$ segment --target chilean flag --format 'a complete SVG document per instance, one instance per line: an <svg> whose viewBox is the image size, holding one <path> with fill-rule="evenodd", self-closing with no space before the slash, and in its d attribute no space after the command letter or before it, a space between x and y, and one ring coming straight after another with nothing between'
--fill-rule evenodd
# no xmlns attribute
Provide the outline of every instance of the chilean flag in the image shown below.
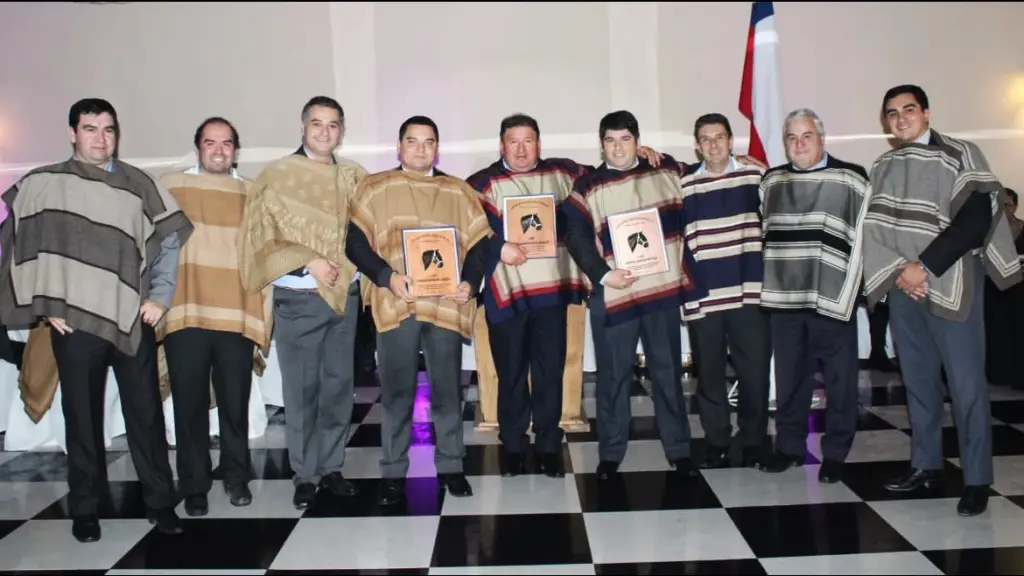
<svg viewBox="0 0 1024 576"><path fill-rule="evenodd" d="M784 118L781 98L778 49L779 39L776 29L773 2L753 2L739 100L739 111L751 122L748 155L764 162L771 168L787 162L783 140Z"/></svg>

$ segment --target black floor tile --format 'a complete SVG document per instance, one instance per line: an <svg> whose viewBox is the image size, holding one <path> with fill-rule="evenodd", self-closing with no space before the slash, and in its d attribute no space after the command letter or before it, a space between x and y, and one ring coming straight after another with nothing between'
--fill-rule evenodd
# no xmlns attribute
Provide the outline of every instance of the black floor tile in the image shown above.
<svg viewBox="0 0 1024 576"><path fill-rule="evenodd" d="M1024 400L1012 400L1008 401L991 401L991 417L1008 424L1019 424L1024 423Z"/></svg>
<svg viewBox="0 0 1024 576"><path fill-rule="evenodd" d="M469 445L465 446L466 455L463 462L464 472L470 476L492 476L501 474L501 456L503 448L499 445L490 444L486 445ZM529 474L540 474L535 452L531 449L527 451L526 462L526 469ZM567 444L562 444L562 460L566 473L574 473L573 466Z"/></svg>
<svg viewBox="0 0 1024 576"><path fill-rule="evenodd" d="M353 403L353 410L351 420L353 427L363 422L366 417L375 404L367 403Z"/></svg>
<svg viewBox="0 0 1024 576"><path fill-rule="evenodd" d="M289 480L293 478L294 473L291 469L287 449L251 449L251 471L253 479L276 480Z"/></svg>
<svg viewBox="0 0 1024 576"><path fill-rule="evenodd" d="M609 575L639 575L662 576L687 575L761 575L767 573L757 559L737 559L732 560L666 562L603 564L595 564L595 574L599 576Z"/></svg>
<svg viewBox="0 0 1024 576"><path fill-rule="evenodd" d="M185 519L185 533L178 535L164 535L152 530L118 561L113 569L211 570L244 569L256 570L268 568L288 538L297 522L297 519Z"/></svg>
<svg viewBox="0 0 1024 576"><path fill-rule="evenodd" d="M963 495L964 487L962 470L948 461L944 461L945 479L942 483L931 489L922 489L912 492L891 492L885 489L884 485L894 478L906 472L909 466L909 461L894 461L890 462L864 462L846 463L842 481L857 495L865 501L882 501L945 498L958 498Z"/></svg>
<svg viewBox="0 0 1024 576"><path fill-rule="evenodd" d="M381 506L377 503L382 483L381 478L363 479L349 479L359 490L358 495L351 497L339 497L327 490L322 490L318 493L315 505L305 511L303 518L332 518L390 516L436 516L440 515L445 495L437 478L432 476L423 478L407 478L405 482L405 491L406 497L403 502L388 506Z"/></svg>
<svg viewBox="0 0 1024 576"><path fill-rule="evenodd" d="M464 516L441 516L432 561L432 567L566 564L586 564L592 561L584 519L581 514L530 514L522 515Z"/></svg>
<svg viewBox="0 0 1024 576"><path fill-rule="evenodd" d="M624 472L606 480L599 479L595 473L575 473L575 480L583 512L612 512L720 508L722 505L702 475L688 479L681 478L672 471L645 471L641 472Z"/></svg>
<svg viewBox="0 0 1024 576"><path fill-rule="evenodd" d="M311 570L307 569L299 570L266 570L265 576L280 576L291 575L300 576L305 575L328 576L376 576L399 575L403 576L408 575L412 576L419 575L425 576L430 573L428 567L421 568L381 569L366 569L332 570L328 569L322 570Z"/></svg>
<svg viewBox="0 0 1024 576"><path fill-rule="evenodd" d="M1 540L24 524L27 520L0 520L0 538Z"/></svg>
<svg viewBox="0 0 1024 576"><path fill-rule="evenodd" d="M934 551L925 551L921 553L947 575L1017 575L1024 574L1024 547L1007 547L1005 548L988 548Z"/></svg>
<svg viewBox="0 0 1024 576"><path fill-rule="evenodd" d="M865 502L730 508L727 512L758 558L916 551L914 547L907 541Z"/></svg>
<svg viewBox="0 0 1024 576"><path fill-rule="evenodd" d="M898 430L895 426L873 413L861 408L858 412L857 431ZM808 421L809 433L825 433L827 424L827 409L814 409L810 411Z"/></svg>
<svg viewBox="0 0 1024 576"><path fill-rule="evenodd" d="M353 434L351 434L347 445L349 447L382 447L381 423L363 423L358 426ZM428 445L436 445L436 435L432 422L413 422L412 426L411 441L411 446Z"/></svg>
<svg viewBox="0 0 1024 576"><path fill-rule="evenodd" d="M868 389L868 398L862 400L867 406L905 406L907 403L907 397L905 388L901 385L900 386L882 387L872 387ZM861 393L865 392L862 388Z"/></svg>
<svg viewBox="0 0 1024 576"><path fill-rule="evenodd" d="M24 452L0 465L0 482L66 482L68 477L67 457L64 452L50 451L42 451L40 452ZM121 451L106 451L105 460L108 466L128 453Z"/></svg>
<svg viewBox="0 0 1024 576"><path fill-rule="evenodd" d="M142 483L135 481L108 482L98 505L97 515L102 519L145 519L147 515L147 509L143 496ZM71 518L67 494L38 513L33 519L55 520Z"/></svg>

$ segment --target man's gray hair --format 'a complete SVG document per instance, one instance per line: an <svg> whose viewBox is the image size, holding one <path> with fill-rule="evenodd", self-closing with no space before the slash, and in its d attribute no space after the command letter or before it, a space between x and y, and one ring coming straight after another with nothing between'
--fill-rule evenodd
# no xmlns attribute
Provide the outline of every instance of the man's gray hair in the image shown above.
<svg viewBox="0 0 1024 576"><path fill-rule="evenodd" d="M823 136L825 132L823 121L820 118L813 110L806 108L800 108L789 113L785 119L783 136L785 139L791 121L800 118L811 118L819 136Z"/></svg>

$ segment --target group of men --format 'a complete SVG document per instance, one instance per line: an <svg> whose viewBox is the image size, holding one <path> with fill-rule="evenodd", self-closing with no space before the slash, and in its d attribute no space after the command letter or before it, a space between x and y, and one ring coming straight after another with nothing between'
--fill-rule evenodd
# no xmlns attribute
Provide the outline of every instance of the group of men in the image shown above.
<svg viewBox="0 0 1024 576"><path fill-rule="evenodd" d="M1019 281L1020 270L1001 208L1003 190L976 146L930 130L927 95L917 86L899 86L886 93L882 110L899 145L879 159L870 171L825 153L823 122L810 110L796 110L786 118L787 164L769 168L750 158L734 156L730 123L722 114L701 115L693 128L701 162L690 166L641 145L639 123L629 111L610 112L598 125L603 162L595 167L540 156L540 126L527 115L508 116L499 127L500 160L463 180L435 168L440 130L427 116L410 117L398 130L399 167L374 174L335 154L346 130L343 108L330 97L314 97L301 109L302 145L248 181L234 171L241 140L226 118L209 118L195 132L198 165L155 178L115 157L121 130L114 107L101 98L78 101L69 112L72 159L31 171L2 196L11 213L0 227L0 321L10 329L48 323L63 396L74 535L83 542L101 538L97 512L105 480L102 397L109 367L120 389L129 445L152 523L163 533L181 533L158 387L158 344L163 346L174 404L179 489L188 516L206 515L212 482L208 415L212 389L220 415L220 472L232 505L250 504L247 409L254 363L274 338L284 386L286 438L297 509L313 506L321 489L349 498L358 490L342 473L351 425L359 310L372 314L383 406L380 505L403 500L421 349L428 370L438 483L454 497L473 495L463 470L461 344L474 339L474 315L483 313L496 371L503 474L525 474L531 427L540 472L563 476L561 418L567 347L571 306L587 305L591 315L598 368L596 394L601 480L616 477L629 442L629 392L637 343L642 341L652 382L656 422L666 457L682 479L729 464L733 432L724 379L729 355L739 377L738 437L743 465L777 473L804 462L816 357L823 359L827 404L820 481L838 482L857 427L857 302L888 300L914 431L911 470L887 488L908 491L941 480L942 365L948 375L967 487L958 509L966 516L984 512L992 471L980 285L985 271L1002 287ZM459 288L440 297L419 297L404 255L403 229L455 228ZM554 257L537 258L505 235L504 207L510 197L553 195L557 246ZM663 270L639 274L622 265L610 221L617 215L646 210L655 217L662 238L644 238L663 255ZM709 450L695 466L682 377L680 326L685 319L693 331L698 377L697 403ZM771 355L776 359L777 439L773 455L766 454Z"/></svg>

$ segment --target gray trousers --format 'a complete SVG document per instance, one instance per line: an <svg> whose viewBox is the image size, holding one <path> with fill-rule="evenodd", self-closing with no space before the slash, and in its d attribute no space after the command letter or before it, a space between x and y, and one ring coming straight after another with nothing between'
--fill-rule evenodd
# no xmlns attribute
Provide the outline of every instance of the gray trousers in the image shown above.
<svg viewBox="0 0 1024 576"><path fill-rule="evenodd" d="M927 311L923 301L914 301L894 287L888 294L891 334L898 353L902 379L906 388L908 409L912 432L911 465L920 470L939 470L943 469L942 436L942 421L944 417L944 395L940 371L945 368L954 419L958 435L961 464L966 485L987 486L993 483L993 471L990 399L985 367L984 284L983 267L978 261L971 296L969 317L962 323L939 318Z"/></svg>
<svg viewBox="0 0 1024 576"><path fill-rule="evenodd" d="M414 405L417 389L420 348L424 353L430 387L431 417L436 432L435 467L439 474L462 473L465 453L463 434L461 384L462 338L460 334L411 317L401 322L396 329L378 333L377 340L378 359L382 389L382 435L383 456L380 462L381 473L383 478L404 478L408 472Z"/></svg>
<svg viewBox="0 0 1024 576"><path fill-rule="evenodd" d="M341 470L345 460L345 447L349 436L353 408L354 382L353 361L359 302L358 283L353 283L349 292L344 316L339 315L314 291L298 291L274 288L275 344L283 381L283 393L286 416L286 443L295 484L318 483L323 476Z"/></svg>
<svg viewBox="0 0 1024 576"><path fill-rule="evenodd" d="M631 390L638 342L642 342L647 366L653 385L653 398L656 424L666 457L670 461L691 457L691 435L685 398L682 386L681 328L681 315L678 307L663 313L651 314L613 326L605 326L605 307L602 290L598 289L590 298L589 305L597 363L596 401L600 460L621 463L625 456L629 440L631 417Z"/></svg>

